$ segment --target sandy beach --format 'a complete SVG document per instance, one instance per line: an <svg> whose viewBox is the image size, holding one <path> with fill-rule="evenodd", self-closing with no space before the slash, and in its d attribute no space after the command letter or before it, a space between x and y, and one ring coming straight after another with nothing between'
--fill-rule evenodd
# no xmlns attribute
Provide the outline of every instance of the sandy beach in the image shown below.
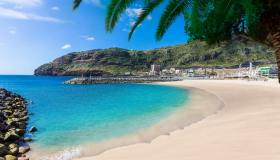
<svg viewBox="0 0 280 160"><path fill-rule="evenodd" d="M231 80L190 80L192 81L169 82L160 84L175 86L196 88L204 90L217 96L224 104L223 108L209 116L195 123L186 126L181 129L172 132L168 135L163 135L156 138L151 143L139 143L109 150L103 153L93 157L82 158L78 160L141 160L145 159L150 160L172 160L176 159L181 160L255 160L278 160L280 157L280 141L279 137L280 133L280 87L276 81L262 82L254 82ZM207 102L202 106L207 108Z"/></svg>

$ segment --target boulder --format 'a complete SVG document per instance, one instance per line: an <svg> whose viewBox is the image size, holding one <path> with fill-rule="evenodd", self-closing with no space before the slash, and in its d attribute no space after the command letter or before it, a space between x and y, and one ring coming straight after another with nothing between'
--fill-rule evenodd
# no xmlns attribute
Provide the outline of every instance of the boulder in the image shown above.
<svg viewBox="0 0 280 160"><path fill-rule="evenodd" d="M6 130L7 126L3 123L0 123L0 131L2 131Z"/></svg>
<svg viewBox="0 0 280 160"><path fill-rule="evenodd" d="M30 118L27 116L22 116L24 117L20 118L20 121L26 121Z"/></svg>
<svg viewBox="0 0 280 160"><path fill-rule="evenodd" d="M4 142L4 137L3 133L0 132L0 143L3 142Z"/></svg>
<svg viewBox="0 0 280 160"><path fill-rule="evenodd" d="M24 129L16 129L15 131L17 134L21 136L24 135L25 131Z"/></svg>
<svg viewBox="0 0 280 160"><path fill-rule="evenodd" d="M17 160L17 157L16 157L12 155L6 155L5 158L5 160Z"/></svg>
<svg viewBox="0 0 280 160"><path fill-rule="evenodd" d="M4 141L15 141L21 138L20 137L18 134L16 134L14 130L11 130L9 131L5 134Z"/></svg>
<svg viewBox="0 0 280 160"><path fill-rule="evenodd" d="M2 156L6 154L8 150L7 151L7 147L3 144L0 143L0 156Z"/></svg>
<svg viewBox="0 0 280 160"><path fill-rule="evenodd" d="M37 128L33 126L33 128L32 126L29 130L29 132L33 133L39 130Z"/></svg>
<svg viewBox="0 0 280 160"><path fill-rule="evenodd" d="M19 147L19 152L20 154L24 154L28 152L29 150L30 152L30 147L28 146L23 146Z"/></svg>
<svg viewBox="0 0 280 160"><path fill-rule="evenodd" d="M14 112L13 115L15 117L20 118L18 117L23 117L27 115L27 112L25 111L16 111L18 112Z"/></svg>
<svg viewBox="0 0 280 160"><path fill-rule="evenodd" d="M7 109L3 110L3 112L5 117L10 116L12 115L12 111L8 109Z"/></svg>
<svg viewBox="0 0 280 160"><path fill-rule="evenodd" d="M16 125L16 121L13 119L10 118L6 120L6 124L10 126L15 126Z"/></svg>
<svg viewBox="0 0 280 160"><path fill-rule="evenodd" d="M26 142L31 142L32 140L33 139L29 137L25 137L24 140Z"/></svg>
<svg viewBox="0 0 280 160"><path fill-rule="evenodd" d="M25 129L26 127L26 122L22 121L23 122L18 122L17 121L16 126L21 129Z"/></svg>
<svg viewBox="0 0 280 160"><path fill-rule="evenodd" d="M9 153L12 155L17 155L17 154L19 150L18 145L14 143L13 143L8 146L9 148Z"/></svg>
<svg viewBox="0 0 280 160"><path fill-rule="evenodd" d="M11 101L12 99L12 97L7 97L6 96L5 101Z"/></svg>

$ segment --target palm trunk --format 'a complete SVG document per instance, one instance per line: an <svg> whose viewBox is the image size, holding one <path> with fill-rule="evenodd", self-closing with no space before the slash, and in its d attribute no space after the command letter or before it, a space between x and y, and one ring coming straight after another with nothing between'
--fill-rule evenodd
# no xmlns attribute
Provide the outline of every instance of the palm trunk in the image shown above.
<svg viewBox="0 0 280 160"><path fill-rule="evenodd" d="M279 31L275 33L274 33L271 38L271 41L273 46L275 50L276 62L277 62L278 70L278 80L280 84L280 31Z"/></svg>

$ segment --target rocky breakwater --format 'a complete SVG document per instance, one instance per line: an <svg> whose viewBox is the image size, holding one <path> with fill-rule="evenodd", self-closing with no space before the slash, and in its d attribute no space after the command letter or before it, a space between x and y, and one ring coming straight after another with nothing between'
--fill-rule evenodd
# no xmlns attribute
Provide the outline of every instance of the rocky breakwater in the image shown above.
<svg viewBox="0 0 280 160"><path fill-rule="evenodd" d="M4 89L0 89L0 160L26 160L30 159L24 155L31 149L26 142L27 141L24 137L26 130L28 118L27 103L24 98L16 94L10 92Z"/></svg>
<svg viewBox="0 0 280 160"><path fill-rule="evenodd" d="M127 77L86 77L74 78L64 82L64 84L103 84L122 83L149 83L158 82L175 81L180 81L184 79L181 77L158 77L160 76L152 77L153 76L147 77L137 77L129 76Z"/></svg>

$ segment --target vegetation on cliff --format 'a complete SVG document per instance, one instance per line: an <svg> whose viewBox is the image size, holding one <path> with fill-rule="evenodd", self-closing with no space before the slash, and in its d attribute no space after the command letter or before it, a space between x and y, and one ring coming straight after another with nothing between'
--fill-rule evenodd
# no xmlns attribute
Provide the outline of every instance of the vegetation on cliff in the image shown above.
<svg viewBox="0 0 280 160"><path fill-rule="evenodd" d="M271 49L265 46L241 37L220 44L208 45L207 43L200 41L194 41L187 44L180 45L169 47L165 47L146 51L134 50L130 50L118 48L100 49L71 53L56 59L52 62L43 65L35 70L35 75L54 75L52 76L61 75L68 76L110 75L122 75L127 72L136 73L150 70L150 64L160 64L164 68L176 67L178 68L201 67L237 67L239 64L251 61L256 65L269 64L275 63L275 58Z"/></svg>

